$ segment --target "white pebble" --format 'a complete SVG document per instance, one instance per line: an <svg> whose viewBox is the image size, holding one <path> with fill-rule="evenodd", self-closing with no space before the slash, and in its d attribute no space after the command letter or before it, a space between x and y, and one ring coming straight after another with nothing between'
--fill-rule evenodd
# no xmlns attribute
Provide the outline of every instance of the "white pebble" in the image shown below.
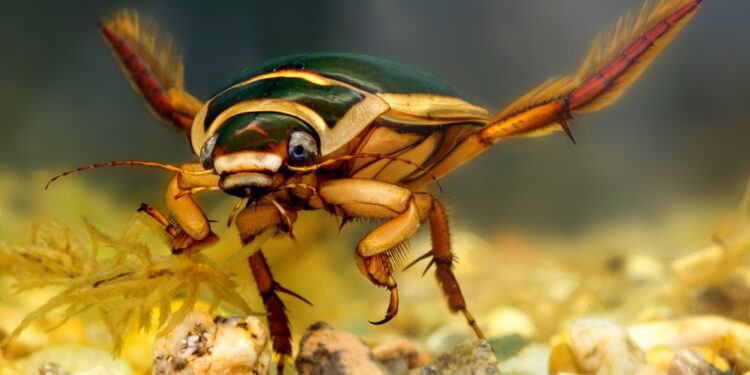
<svg viewBox="0 0 750 375"><path fill-rule="evenodd" d="M489 337L498 337L513 334L517 334L524 337L533 337L537 332L536 327L531 319L522 311L513 307L503 306L492 310L484 320L488 323L488 328L485 333Z"/></svg>
<svg viewBox="0 0 750 375"><path fill-rule="evenodd" d="M672 349L678 349L693 346L709 346L717 340L732 337L750 352L750 326L742 322L732 320L722 317L709 315L688 317L680 319L645 323L629 327L628 332L643 350L650 350L654 348L661 347Z"/></svg>
<svg viewBox="0 0 750 375"><path fill-rule="evenodd" d="M646 363L645 354L632 340L624 329L607 320L601 319L581 319L574 322L570 329L571 342L575 357L583 372L587 374L606 375L631 374L647 374L658 373Z"/></svg>
<svg viewBox="0 0 750 375"><path fill-rule="evenodd" d="M154 342L153 361L153 374L265 374L269 373L270 354L267 347L268 335L266 328L257 318L251 316L244 319L238 317L214 319L205 312L194 312L170 333Z"/></svg>
<svg viewBox="0 0 750 375"><path fill-rule="evenodd" d="M533 344L524 348L515 356L507 359L497 366L501 374L514 374L537 375L545 375L549 374L550 349L547 345Z"/></svg>
<svg viewBox="0 0 750 375"><path fill-rule="evenodd" d="M625 270L625 274L629 282L633 284L643 284L659 282L663 280L665 276L665 266L655 258L640 254L634 254L626 257Z"/></svg>

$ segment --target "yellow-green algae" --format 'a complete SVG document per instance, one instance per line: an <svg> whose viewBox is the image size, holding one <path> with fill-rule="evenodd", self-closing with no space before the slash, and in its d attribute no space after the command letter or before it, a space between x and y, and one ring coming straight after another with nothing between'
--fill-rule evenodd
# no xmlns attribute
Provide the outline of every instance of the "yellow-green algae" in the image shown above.
<svg viewBox="0 0 750 375"><path fill-rule="evenodd" d="M62 291L27 316L5 341L12 341L32 322L59 308L64 310L60 323L90 308L99 312L113 339L115 353L120 351L125 329L135 320L139 329L150 330L152 322L152 310L158 310L157 327L163 332L168 331L181 322L194 308L203 286L211 293L213 310L223 301L246 315L254 312L236 289L236 285L221 266L199 253L180 255L153 255L147 245L137 241L144 227L136 219L120 238L105 234L85 221L90 240L86 244L71 233L69 229L57 221L34 227L31 245L0 244L0 262L10 266L9 273L16 281L15 287L18 292L49 286L61 287ZM102 244L115 251L110 257L98 257L98 249ZM174 312L171 304L180 295L182 303Z"/></svg>

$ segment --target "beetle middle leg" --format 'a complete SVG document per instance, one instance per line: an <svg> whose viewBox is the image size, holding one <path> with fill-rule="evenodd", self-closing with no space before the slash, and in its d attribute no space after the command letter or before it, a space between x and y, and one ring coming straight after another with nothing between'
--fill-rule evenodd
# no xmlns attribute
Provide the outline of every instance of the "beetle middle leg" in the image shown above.
<svg viewBox="0 0 750 375"><path fill-rule="evenodd" d="M283 374L286 357L292 355L291 338L291 332L285 306L278 293L286 293L294 296L309 304L310 302L293 292L286 289L274 280L267 262L261 250L259 250L247 258L250 267L265 308L271 336L273 343L273 351L279 355L277 366L277 374Z"/></svg>
<svg viewBox="0 0 750 375"><path fill-rule="evenodd" d="M417 260L431 257L431 264L435 265L438 282L447 299L450 310L454 312L462 312L477 336L483 339L484 335L469 311L457 280L452 270L453 254L450 248L450 235L447 217L441 204L430 195L425 193L414 193L408 189L378 181L355 179L331 181L320 185L320 196L327 204L336 206L338 215L372 218L384 218L389 219L365 236L357 246L357 263L360 269L374 284L388 288L391 292L391 298L385 318L375 324L385 323L394 317L398 310L398 296L396 283L392 276L393 266L392 257L398 255L393 253L398 246L414 235L423 220L429 219L433 249Z"/></svg>
<svg viewBox="0 0 750 375"><path fill-rule="evenodd" d="M375 285L387 288L391 294L385 318L372 324L381 324L389 321L397 314L399 302L397 283L392 275L395 260L399 255L399 246L415 234L422 220L414 194L408 189L379 181L359 179L342 179L323 183L319 187L319 194L324 203L337 215L346 218L354 217L363 218L388 219L362 238L356 248L356 257L358 268Z"/></svg>

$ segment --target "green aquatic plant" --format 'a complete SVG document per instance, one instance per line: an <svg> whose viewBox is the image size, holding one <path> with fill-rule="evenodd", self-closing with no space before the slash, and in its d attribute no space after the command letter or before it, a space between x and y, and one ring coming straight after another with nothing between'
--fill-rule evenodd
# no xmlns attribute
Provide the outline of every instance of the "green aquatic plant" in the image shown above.
<svg viewBox="0 0 750 375"><path fill-rule="evenodd" d="M134 324L138 329L149 330L155 325L161 335L170 331L184 320L203 296L202 291L210 292L212 311L223 303L247 315L255 313L236 289L237 285L225 270L229 262L218 263L199 253L156 255L141 239L148 226L138 219L133 220L120 238L105 234L84 219L88 241L84 241L61 222L53 221L32 227L32 239L27 245L0 243L0 265L15 282L16 292L22 292L45 287L60 287L60 292L25 317L4 341L6 345L37 319L43 318L55 310L63 309L60 325L72 317L92 308L100 313L113 340L113 352L120 353L124 332ZM177 309L172 307L175 300L182 301ZM111 251L100 251L100 245L107 246ZM158 311L158 319L153 318Z"/></svg>

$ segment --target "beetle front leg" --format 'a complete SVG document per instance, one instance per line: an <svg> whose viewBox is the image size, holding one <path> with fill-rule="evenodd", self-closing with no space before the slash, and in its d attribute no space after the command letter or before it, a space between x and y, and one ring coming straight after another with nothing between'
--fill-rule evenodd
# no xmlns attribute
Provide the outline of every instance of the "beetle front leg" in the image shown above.
<svg viewBox="0 0 750 375"><path fill-rule="evenodd" d="M199 188L211 189L218 185L218 175L201 175L195 176L179 174L171 179L165 192L165 200L168 211L172 215L169 219L160 212L146 204L142 204L139 210L145 212L163 225L168 238L168 242L174 254L195 250L208 246L216 242L218 238L211 230L208 220L202 210L189 194L192 189ZM187 170L202 170L198 164L187 164L182 167Z"/></svg>
<svg viewBox="0 0 750 375"><path fill-rule="evenodd" d="M388 219L365 236L356 247L356 257L358 268L375 285L387 288L390 293L389 305L385 316L382 320L370 323L383 324L392 319L398 312L399 299L397 285L392 275L395 261L399 254L399 246L415 234L421 222L421 217L413 194L410 190L394 185L378 181L359 179L344 179L331 181L321 184L318 191L321 198L326 205L333 207L334 213L345 218L356 217L365 218Z"/></svg>

